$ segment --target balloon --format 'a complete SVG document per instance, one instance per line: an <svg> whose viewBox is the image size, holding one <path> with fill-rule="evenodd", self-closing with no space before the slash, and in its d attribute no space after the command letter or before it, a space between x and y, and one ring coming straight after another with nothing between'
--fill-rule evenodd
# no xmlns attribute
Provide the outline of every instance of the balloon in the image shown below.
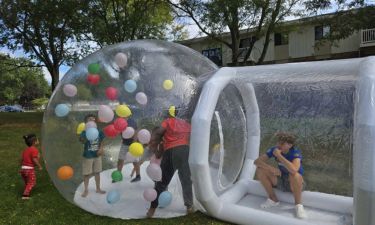
<svg viewBox="0 0 375 225"><path fill-rule="evenodd" d="M143 192L143 196L145 200L150 202L154 201L157 197L157 193L155 189L151 188L150 188L148 189L147 189Z"/></svg>
<svg viewBox="0 0 375 225"><path fill-rule="evenodd" d="M75 86L71 84L66 84L65 86L64 84L63 90L64 94L69 97L72 97L76 95L77 94L77 90L76 86Z"/></svg>
<svg viewBox="0 0 375 225"><path fill-rule="evenodd" d="M127 66L127 55L123 53L118 53L116 54L114 59L116 63L121 69Z"/></svg>
<svg viewBox="0 0 375 225"><path fill-rule="evenodd" d="M123 131L127 128L128 124L126 120L122 118L117 118L114 122L114 128L117 130L122 132Z"/></svg>
<svg viewBox="0 0 375 225"><path fill-rule="evenodd" d="M106 199L109 204L113 204L120 200L120 193L116 190L111 190L113 191L109 191L106 197Z"/></svg>
<svg viewBox="0 0 375 225"><path fill-rule="evenodd" d="M57 171L57 177L62 180L66 180L70 179L73 175L74 173L72 167L68 166L64 166L60 167Z"/></svg>
<svg viewBox="0 0 375 225"><path fill-rule="evenodd" d="M171 90L173 87L173 81L171 80L165 80L163 83L163 88L166 90Z"/></svg>
<svg viewBox="0 0 375 225"><path fill-rule="evenodd" d="M65 116L69 113L70 109L68 105L66 104L58 104L55 109L55 112L56 116L60 117L64 117Z"/></svg>
<svg viewBox="0 0 375 225"><path fill-rule="evenodd" d="M156 158L155 154L153 154L150 159L150 163L156 164L159 165L161 164L161 159L163 158L158 158L160 159Z"/></svg>
<svg viewBox="0 0 375 225"><path fill-rule="evenodd" d="M159 195L158 202L159 205L157 205L161 208L164 208L168 206L171 203L172 199L172 195L169 191L165 191L163 192Z"/></svg>
<svg viewBox="0 0 375 225"><path fill-rule="evenodd" d="M87 77L88 84L89 83L93 85L97 85L98 84L100 80L100 76L96 74L89 74Z"/></svg>
<svg viewBox="0 0 375 225"><path fill-rule="evenodd" d="M138 157L142 156L143 152L144 152L143 145L141 143L136 142L132 143L129 147L129 151L134 157Z"/></svg>
<svg viewBox="0 0 375 225"><path fill-rule="evenodd" d="M89 141L93 141L97 139L99 135L99 132L97 128L88 128L86 131L86 137Z"/></svg>
<svg viewBox="0 0 375 225"><path fill-rule="evenodd" d="M140 143L145 144L149 143L151 136L150 132L146 129L141 129L137 134L138 139Z"/></svg>
<svg viewBox="0 0 375 225"><path fill-rule="evenodd" d="M89 63L88 70L90 74L98 74L100 71L100 65L97 63L91 63L90 65Z"/></svg>
<svg viewBox="0 0 375 225"><path fill-rule="evenodd" d="M133 137L133 136L135 132L134 128L130 127L127 127L122 133L122 137L125 139L129 139L129 138Z"/></svg>
<svg viewBox="0 0 375 225"><path fill-rule="evenodd" d="M114 117L114 113L112 109L108 106L104 105L100 105L98 115L98 119L99 117L100 121L107 123L113 120Z"/></svg>
<svg viewBox="0 0 375 225"><path fill-rule="evenodd" d="M135 91L137 87L137 85L135 81L133 80L128 80L124 83L124 87L127 92L131 93Z"/></svg>
<svg viewBox="0 0 375 225"><path fill-rule="evenodd" d="M85 125L85 129L87 130L89 128L97 128L97 124L93 121L88 121Z"/></svg>
<svg viewBox="0 0 375 225"><path fill-rule="evenodd" d="M103 128L103 131L106 137L112 138L116 137L116 136L119 132L120 131L116 130L113 124L110 124Z"/></svg>
<svg viewBox="0 0 375 225"><path fill-rule="evenodd" d="M162 172L161 168L158 164L152 163L151 163L147 166L146 171L147 175L154 181L161 181L162 177Z"/></svg>
<svg viewBox="0 0 375 225"><path fill-rule="evenodd" d="M106 96L109 100L113 100L117 99L117 89L113 87L108 87L105 91Z"/></svg>
<svg viewBox="0 0 375 225"><path fill-rule="evenodd" d="M116 170L112 172L111 177L113 181L117 182L122 181L123 177L121 172L117 170Z"/></svg>
<svg viewBox="0 0 375 225"><path fill-rule="evenodd" d="M142 92L138 92L135 97L136 101L140 104L142 105L146 105L147 103L147 98L146 94Z"/></svg>
<svg viewBox="0 0 375 225"><path fill-rule="evenodd" d="M86 124L82 122L82 123L79 124L77 128L76 132L78 135L82 133L85 129L86 128Z"/></svg>
<svg viewBox="0 0 375 225"><path fill-rule="evenodd" d="M132 115L132 113L130 109L127 105L118 105L115 110L115 111L117 115L117 116L122 117L130 117L128 116Z"/></svg>

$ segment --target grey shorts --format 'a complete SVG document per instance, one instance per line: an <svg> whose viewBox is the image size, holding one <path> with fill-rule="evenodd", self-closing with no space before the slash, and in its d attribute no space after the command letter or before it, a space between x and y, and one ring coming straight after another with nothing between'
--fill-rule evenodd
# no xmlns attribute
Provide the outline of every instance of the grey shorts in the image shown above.
<svg viewBox="0 0 375 225"><path fill-rule="evenodd" d="M102 158L100 155L99 157L91 158L83 158L82 163L82 174L85 175L89 175L93 173L100 173L102 170Z"/></svg>
<svg viewBox="0 0 375 225"><path fill-rule="evenodd" d="M290 184L289 179L289 175L282 174L281 176L278 176L277 185L273 187L276 188L284 192L291 192ZM306 186L306 184L304 180L302 186L302 191L305 190Z"/></svg>

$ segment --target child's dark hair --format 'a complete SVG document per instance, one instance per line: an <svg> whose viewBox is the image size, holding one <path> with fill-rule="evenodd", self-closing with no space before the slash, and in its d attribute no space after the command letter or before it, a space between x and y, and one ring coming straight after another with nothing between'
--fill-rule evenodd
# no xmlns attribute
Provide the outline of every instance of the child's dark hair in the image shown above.
<svg viewBox="0 0 375 225"><path fill-rule="evenodd" d="M29 146L29 147L33 145L36 140L37 139L35 134L27 134L29 135L24 135L23 137L27 146Z"/></svg>
<svg viewBox="0 0 375 225"><path fill-rule="evenodd" d="M297 138L296 137L296 136L290 133L284 132L279 132L274 135L277 137L278 142L279 142L286 143L284 142L294 145L295 143Z"/></svg>
<svg viewBox="0 0 375 225"><path fill-rule="evenodd" d="M96 117L96 115L92 114L87 114L84 119L85 122L87 122L87 119L91 117L97 118Z"/></svg>

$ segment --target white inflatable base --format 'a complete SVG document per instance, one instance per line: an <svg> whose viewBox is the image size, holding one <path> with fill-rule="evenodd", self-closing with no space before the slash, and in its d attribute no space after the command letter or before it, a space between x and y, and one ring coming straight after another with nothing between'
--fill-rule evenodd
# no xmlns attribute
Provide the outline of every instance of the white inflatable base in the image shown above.
<svg viewBox="0 0 375 225"><path fill-rule="evenodd" d="M94 214L98 215L124 219L137 219L146 218L146 213L150 205L150 203L143 198L143 193L145 189L154 187L154 182L146 175L146 169L149 164L148 160L141 165L141 181L133 183L130 182L130 176L133 166L132 164L125 165L122 171L123 175L123 180L120 182L112 183L111 174L115 169L106 170L101 173L101 188L107 192L106 194L97 194L95 191L95 184L94 177L90 178L89 185L89 194L86 198L81 197L83 190L83 183L80 184L75 193L74 202L81 208ZM175 173L167 190L172 193L172 202L167 208L158 208L155 213L154 218L171 218L186 215L186 208L183 202L181 187L177 173ZM112 190L117 190L121 196L118 202L111 204L107 203L106 199L107 193Z"/></svg>
<svg viewBox="0 0 375 225"><path fill-rule="evenodd" d="M348 214L343 214L322 210L315 208L304 206L305 210L308 216L304 221L312 224L327 225L348 225L352 224L352 216ZM252 194L248 194L237 203L239 205L255 209L260 210L282 216L291 218L295 218L295 211L294 204L284 202L280 202L279 206L266 209L261 209L260 204L267 200L265 197Z"/></svg>

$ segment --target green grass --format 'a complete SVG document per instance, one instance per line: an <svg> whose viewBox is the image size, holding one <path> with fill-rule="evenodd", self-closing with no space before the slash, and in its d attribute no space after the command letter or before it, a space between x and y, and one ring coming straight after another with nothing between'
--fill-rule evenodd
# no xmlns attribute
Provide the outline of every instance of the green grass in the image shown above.
<svg viewBox="0 0 375 225"><path fill-rule="evenodd" d="M170 219L164 219L124 220L98 216L91 214L68 202L62 197L52 183L45 169L42 171L37 171L37 184L32 193L32 199L27 201L21 200L21 196L23 189L23 183L19 173L19 165L20 155L25 146L22 136L29 133L34 133L41 138L41 125L43 113L0 113L0 156L0 163L1 167L0 180L0 224L32 225L33 224L43 225L48 224L58 225L63 224L77 224L81 225L86 224L94 225L99 224L180 224L229 224L214 219L199 212L187 216Z"/></svg>

